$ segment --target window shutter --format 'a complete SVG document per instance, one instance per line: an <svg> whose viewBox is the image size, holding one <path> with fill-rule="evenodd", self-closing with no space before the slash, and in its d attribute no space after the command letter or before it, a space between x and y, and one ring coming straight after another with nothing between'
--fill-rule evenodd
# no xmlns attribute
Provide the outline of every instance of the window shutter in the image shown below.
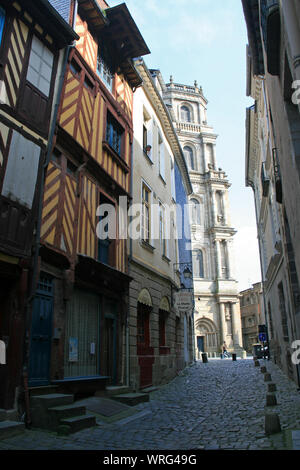
<svg viewBox="0 0 300 470"><path fill-rule="evenodd" d="M32 45L29 61L27 76L27 80L32 84L47 97L49 96L52 73L54 56L50 50L35 36L33 36Z"/></svg>
<svg viewBox="0 0 300 470"><path fill-rule="evenodd" d="M20 203L30 209L32 206L34 196L38 171L41 148L25 138L16 131L14 131L10 148L5 176L3 184L2 195Z"/></svg>

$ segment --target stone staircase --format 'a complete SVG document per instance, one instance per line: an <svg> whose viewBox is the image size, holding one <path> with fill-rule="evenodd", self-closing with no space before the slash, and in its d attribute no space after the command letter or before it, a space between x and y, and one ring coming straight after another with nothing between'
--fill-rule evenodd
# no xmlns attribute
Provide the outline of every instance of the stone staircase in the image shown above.
<svg viewBox="0 0 300 470"><path fill-rule="evenodd" d="M96 418L93 414L87 413L85 406L74 403L74 395L70 394L54 393L49 394L33 395L30 399L31 416L32 426L39 428L57 432L60 434L70 434L91 427L96 426Z"/></svg>
<svg viewBox="0 0 300 470"><path fill-rule="evenodd" d="M16 420L16 412L13 410L8 410L0 409L0 440L6 439L20 434L24 432L25 428L25 424Z"/></svg>
<svg viewBox="0 0 300 470"><path fill-rule="evenodd" d="M123 386L105 386L107 387L103 390L96 392L95 396L106 397L120 402L130 406L135 406L140 403L149 401L149 393L141 391L142 392L133 392L131 387Z"/></svg>

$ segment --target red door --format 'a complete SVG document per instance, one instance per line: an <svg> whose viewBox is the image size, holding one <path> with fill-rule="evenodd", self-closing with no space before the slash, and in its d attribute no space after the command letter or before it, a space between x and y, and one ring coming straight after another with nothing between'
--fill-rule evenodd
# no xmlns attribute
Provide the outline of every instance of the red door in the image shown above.
<svg viewBox="0 0 300 470"><path fill-rule="evenodd" d="M137 328L137 355L139 356L140 376L140 388L144 388L152 385L152 368L154 361L154 348L150 346L150 309L143 305L138 303Z"/></svg>

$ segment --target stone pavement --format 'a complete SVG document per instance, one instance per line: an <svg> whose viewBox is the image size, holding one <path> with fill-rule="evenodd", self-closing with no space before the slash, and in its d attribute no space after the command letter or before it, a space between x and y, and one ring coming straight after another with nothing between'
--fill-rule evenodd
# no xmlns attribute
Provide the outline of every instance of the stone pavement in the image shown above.
<svg viewBox="0 0 300 470"><path fill-rule="evenodd" d="M230 359L211 359L205 364L199 361L184 370L170 383L151 393L150 401L136 406L137 414L112 422L97 421L98 425L94 428L83 430L68 436L59 436L55 434L37 430L26 430L23 435L0 441L0 450L43 450L174 450L218 449L239 450L293 449L299 447L300 413L300 394L296 385L287 378L276 365L269 361L260 360L260 366L265 365L277 387L277 405L270 409L279 414L282 429L281 433L268 437L264 433L265 412L270 410L266 405L267 386L259 367L255 367L252 358L239 359L235 362Z"/></svg>

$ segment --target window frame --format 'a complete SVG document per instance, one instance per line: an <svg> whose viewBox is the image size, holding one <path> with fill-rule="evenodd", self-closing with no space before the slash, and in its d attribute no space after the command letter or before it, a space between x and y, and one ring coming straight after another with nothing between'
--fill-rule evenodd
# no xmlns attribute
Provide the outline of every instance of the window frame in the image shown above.
<svg viewBox="0 0 300 470"><path fill-rule="evenodd" d="M124 140L125 130L109 109L107 109L106 122L105 137L105 141L118 157L124 159ZM115 139L117 139L117 144L115 143Z"/></svg>
<svg viewBox="0 0 300 470"><path fill-rule="evenodd" d="M151 219L152 214L151 209L152 189L143 181L142 184L142 204L141 225L141 237L142 241L147 242L145 243L151 244L152 237L151 236L151 230L152 228ZM146 213L145 212L145 207L146 209L148 214L147 221L147 228L146 230L145 217ZM147 192L148 196L148 200L146 200L144 196ZM144 236L147 230L148 238Z"/></svg>

